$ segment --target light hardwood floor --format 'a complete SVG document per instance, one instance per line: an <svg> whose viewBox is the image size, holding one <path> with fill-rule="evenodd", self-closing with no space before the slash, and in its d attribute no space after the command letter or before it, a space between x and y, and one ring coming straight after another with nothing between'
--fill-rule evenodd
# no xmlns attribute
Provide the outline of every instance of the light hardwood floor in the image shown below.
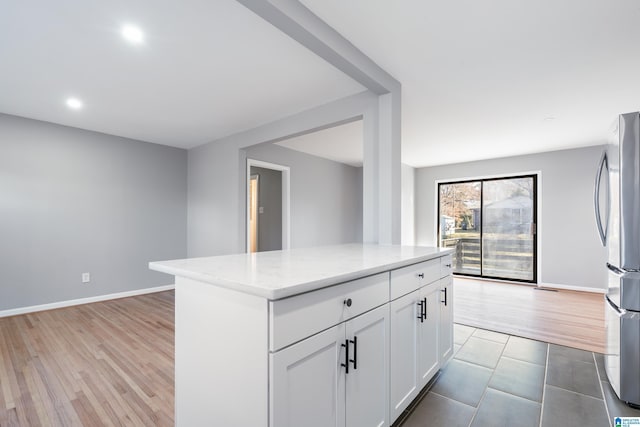
<svg viewBox="0 0 640 427"><path fill-rule="evenodd" d="M0 426L174 426L174 291L152 294L0 319ZM454 322L602 353L604 341L603 295L565 291L555 292L537 291L528 286L467 280L455 278Z"/></svg>
<svg viewBox="0 0 640 427"><path fill-rule="evenodd" d="M538 340L600 353L604 353L605 336L604 321L604 298L602 294L561 290L554 292L542 290L535 290L533 286L466 279L455 277L454 282L454 322Z"/></svg>
<svg viewBox="0 0 640 427"><path fill-rule="evenodd" d="M174 426L174 292L170 291L0 319L0 426Z"/></svg>

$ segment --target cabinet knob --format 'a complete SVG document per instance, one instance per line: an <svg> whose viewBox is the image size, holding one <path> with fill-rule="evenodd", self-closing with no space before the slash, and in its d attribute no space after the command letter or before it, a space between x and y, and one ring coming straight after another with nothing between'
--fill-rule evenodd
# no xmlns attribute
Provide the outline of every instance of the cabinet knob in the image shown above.
<svg viewBox="0 0 640 427"><path fill-rule="evenodd" d="M423 279L424 277L424 273L420 273L419 272L418 277Z"/></svg>
<svg viewBox="0 0 640 427"><path fill-rule="evenodd" d="M453 267L452 266L452 264L446 264L445 266L449 268Z"/></svg>
<svg viewBox="0 0 640 427"><path fill-rule="evenodd" d="M350 298L347 299L343 301L344 302L342 303L348 307L351 307L352 303L352 299Z"/></svg>

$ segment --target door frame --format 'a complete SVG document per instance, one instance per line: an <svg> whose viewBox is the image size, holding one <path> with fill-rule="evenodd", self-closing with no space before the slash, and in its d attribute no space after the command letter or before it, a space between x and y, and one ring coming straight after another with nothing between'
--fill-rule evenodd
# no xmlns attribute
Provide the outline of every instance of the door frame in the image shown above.
<svg viewBox="0 0 640 427"><path fill-rule="evenodd" d="M540 254L541 243L543 238L543 216L540 214L543 213L541 192L543 181L542 170L535 170L533 171L524 171L485 175L446 178L434 180L434 214L435 218L433 231L434 241L434 246L439 247L439 220L439 184L446 183L475 181L500 179L514 177L535 176L536 186L536 200L534 200L535 214L537 219L536 226L536 237L534 245L535 262L534 281L523 281L515 279L491 278L480 276L461 276L472 278L478 280L489 280L499 282L501 281L511 283L529 284L541 287L542 260Z"/></svg>
<svg viewBox="0 0 640 427"><path fill-rule="evenodd" d="M290 249L290 167L286 166L254 159L248 158L246 160L245 187L245 210L246 214L245 223L245 232L246 236L245 243L245 251L250 254L250 194L251 166L254 166L278 171L282 172L282 250Z"/></svg>
<svg viewBox="0 0 640 427"><path fill-rule="evenodd" d="M248 235L249 241L248 239L249 248L248 252L252 253L257 252L258 240L258 206L259 181L259 174L250 174L249 187L249 201L247 207L249 220ZM256 241L251 241L253 237ZM253 187L255 181L255 190ZM255 250L253 249L255 244Z"/></svg>

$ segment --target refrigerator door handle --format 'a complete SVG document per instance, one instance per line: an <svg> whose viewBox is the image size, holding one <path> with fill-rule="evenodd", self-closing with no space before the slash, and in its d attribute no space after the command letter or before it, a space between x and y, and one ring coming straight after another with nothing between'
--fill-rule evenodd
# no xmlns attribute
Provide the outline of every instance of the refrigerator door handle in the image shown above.
<svg viewBox="0 0 640 427"><path fill-rule="evenodd" d="M626 272L613 265L609 263L606 264L608 270L617 275L618 276L622 277L625 273Z"/></svg>
<svg viewBox="0 0 640 427"><path fill-rule="evenodd" d="M627 311L618 307L607 297L605 297L605 298L607 302L615 312L616 316L620 318L624 317L627 313Z"/></svg>
<svg viewBox="0 0 640 427"><path fill-rule="evenodd" d="M603 246L606 246L607 230L607 225L603 228L601 215L600 212L600 194L601 176L604 167L608 170L608 163L607 158L606 151L603 151L600 161L595 180L594 191L594 202L596 222L600 238ZM607 202L607 223L609 213L608 211L609 207ZM607 199L609 196L607 192Z"/></svg>

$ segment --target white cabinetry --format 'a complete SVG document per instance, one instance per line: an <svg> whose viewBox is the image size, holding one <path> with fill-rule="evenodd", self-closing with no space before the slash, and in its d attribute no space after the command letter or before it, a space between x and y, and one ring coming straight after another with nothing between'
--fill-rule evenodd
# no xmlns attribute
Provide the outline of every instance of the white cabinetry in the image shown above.
<svg viewBox="0 0 640 427"><path fill-rule="evenodd" d="M440 316L438 332L439 332L439 361L441 367L453 356L453 306L454 302L453 291L452 266L452 255L446 255L440 258L440 278L439 284L440 292Z"/></svg>
<svg viewBox="0 0 640 427"><path fill-rule="evenodd" d="M349 358L356 361L350 364L349 373L345 375L346 399L346 426L362 427L385 426L389 425L388 402L389 378L389 303L380 307L353 319L346 323L346 338L351 344ZM353 353L356 349L357 354Z"/></svg>
<svg viewBox="0 0 640 427"><path fill-rule="evenodd" d="M420 291L421 299L424 305L424 314L423 319L419 325L419 345L418 360L419 388L422 389L435 374L440 366L440 361L438 348L438 343L439 329L441 324L440 295L440 288L436 283L423 287Z"/></svg>
<svg viewBox="0 0 640 427"><path fill-rule="evenodd" d="M345 332L344 323L330 329L270 355L271 374L270 383L271 405L271 426L293 427L297 426L322 427L345 427L345 376L338 370L345 350L341 347L344 342Z"/></svg>
<svg viewBox="0 0 640 427"><path fill-rule="evenodd" d="M391 284L390 321L391 325L390 380L390 408L391 422L395 421L433 377L438 370L452 355L452 292L450 271L451 256L405 267L391 272ZM403 292L407 294L397 298Z"/></svg>
<svg viewBox="0 0 640 427"><path fill-rule="evenodd" d="M176 425L180 427L203 427L215 425L246 427L389 427L452 354L452 291L450 273L451 256L443 256L441 249L376 246L349 246L336 248L337 255L311 249L227 257L170 262L157 266L163 271L176 273ZM292 279L311 268L311 278ZM317 271L332 271L328 279ZM237 266L227 272L227 265ZM326 258L317 258L318 251Z"/></svg>
<svg viewBox="0 0 640 427"><path fill-rule="evenodd" d="M391 347L390 356L390 413L392 422L400 415L417 395L418 391L418 368L419 346L418 330L419 324L417 304L419 300L419 291L416 291L390 302Z"/></svg>
<svg viewBox="0 0 640 427"><path fill-rule="evenodd" d="M445 364L453 355L453 306L454 300L453 295L452 276L443 277L439 282L440 298L440 303L439 338L439 359L441 365Z"/></svg>
<svg viewBox="0 0 640 427"><path fill-rule="evenodd" d="M389 371L389 305L386 303L329 329L270 354L271 376L270 380L271 408L271 426L286 427L311 426L325 427L340 426L368 427L389 425L388 405ZM352 288L371 305L375 300L370 293L375 294L379 288L382 279L386 276L386 295L388 295L388 273L381 277L366 278L368 285L363 287L361 283ZM310 308L327 299L322 294L315 296L311 293L305 296ZM346 295L341 303L346 311L359 305L356 299Z"/></svg>

